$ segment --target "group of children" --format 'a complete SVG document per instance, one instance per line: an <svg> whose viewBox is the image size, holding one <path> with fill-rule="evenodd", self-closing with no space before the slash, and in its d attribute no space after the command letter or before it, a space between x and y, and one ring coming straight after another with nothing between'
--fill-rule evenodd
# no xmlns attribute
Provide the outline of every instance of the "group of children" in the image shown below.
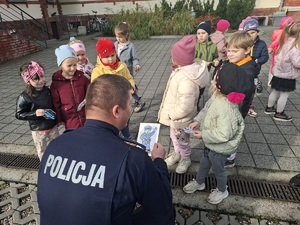
<svg viewBox="0 0 300 225"><path fill-rule="evenodd" d="M33 141L40 159L41 159L48 143L59 135L58 127L62 125L68 130L76 129L82 127L85 121L85 112L84 108L86 91L90 83L99 76L106 74L124 76L131 84L134 91L133 97L135 101L134 112L140 112L145 105L137 94L137 87L134 82L133 73L139 71L141 67L134 46L129 40L129 35L127 23L120 23L115 28L115 32L117 39L115 43L111 40L107 38L103 38L99 39L96 45L97 56L97 65L94 67L86 56L86 50L83 42L72 37L69 43L56 48L55 53L59 69L52 75L52 81L50 88L46 86L45 73L43 66L34 61L23 64L20 68L20 74L27 86L17 99L15 118L22 120L28 120L32 135ZM126 139L132 139L128 126L122 130L120 136Z"/></svg>
<svg viewBox="0 0 300 225"><path fill-rule="evenodd" d="M245 127L244 120L247 115L256 117L257 115L252 104L255 93L262 91L262 87L259 83L258 77L262 65L267 62L269 58L268 54L274 51L275 56L271 68L272 77L270 81L271 91L265 113L274 115L274 120L290 121L291 117L287 116L284 111L285 105L290 92L295 90L296 79L299 75L300 61L300 24L287 17L282 22L283 29L280 36L280 42L276 36L277 44L272 44L272 50L267 47L266 43L259 38L259 25L256 18L246 18L243 22L243 30L233 33L226 41L224 34L229 26L229 22L221 19L217 25L218 32L218 40L222 40L217 48L216 38L210 38L211 26L209 21L201 22L197 28L197 35L184 37L172 47L171 51L173 70L169 79L158 114L159 122L170 127L170 135L174 148L165 160L169 168L177 163L176 173L185 173L191 164L190 134L197 138L202 139L204 144L204 151L200 161L200 166L196 179L191 181L183 188L183 192L190 193L205 189L205 180L210 168L216 177L217 183L217 188L212 190L207 200L212 204L218 204L229 195L227 188L227 177L225 167L234 167L236 153ZM209 71L211 66L216 67L212 80L210 91L212 95L203 108L197 115L197 107L203 90L208 84ZM277 99L277 108L273 107Z"/></svg>
<svg viewBox="0 0 300 225"><path fill-rule="evenodd" d="M257 115L252 104L255 92L261 92L262 88L259 84L258 77L262 65L267 62L269 53L273 53L270 71L270 81L271 91L265 113L274 115L274 120L289 121L293 119L285 114L284 109L290 92L295 89L300 66L300 22L295 22L290 18L284 18L279 31L272 37L273 42L268 48L265 42L259 39L259 26L257 19L249 17L243 21L243 30L235 32L226 41L225 34L231 24L226 20L220 20L217 25L217 31L211 35L211 21L202 21L197 28L197 35L186 36L176 43L171 50L172 64L172 71L165 90L158 115L159 122L170 127L170 136L175 150L169 154L165 160L169 168L177 163L176 172L181 174L186 172L191 164L190 135L203 140L205 146L203 155L200 160L200 166L196 179L191 181L183 188L184 192L189 193L205 189L205 178L211 168L217 179L217 188L212 191L208 198L208 202L216 205L229 195L227 188L227 177L225 168L234 166L236 152L242 137L245 125L244 118L248 115L253 117ZM126 23L121 23L116 26L115 31L117 40L114 44L110 39L102 38L97 42L96 49L98 54L95 69L87 58L84 44L80 41L72 39L68 45L63 45L55 50L59 70L53 74L50 89L45 86L44 70L38 63L32 62L21 65L20 74L27 85L26 90L18 97L16 117L23 120L28 120L32 131L32 135L40 159L45 149L47 140L52 140L58 136L58 126L63 124L66 129L75 129L83 126L85 119L84 107L85 95L88 85L99 76L106 74L124 76L131 84L134 91L133 98L135 102L134 112L140 112L145 104L138 95L133 76L141 68L134 46L128 39L128 28ZM212 95L200 112L198 106L203 90L211 83L210 91ZM121 131L125 139L131 139L128 126ZM210 71L211 67L215 67L211 82Z"/></svg>

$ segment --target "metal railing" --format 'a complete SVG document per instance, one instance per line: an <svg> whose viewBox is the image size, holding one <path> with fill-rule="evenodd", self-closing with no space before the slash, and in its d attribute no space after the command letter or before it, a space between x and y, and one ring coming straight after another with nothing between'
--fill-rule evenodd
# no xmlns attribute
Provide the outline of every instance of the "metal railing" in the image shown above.
<svg viewBox="0 0 300 225"><path fill-rule="evenodd" d="M33 42L36 44L47 48L47 39L50 39L52 36L52 34L48 32L47 23L43 23L36 19L14 4L10 2L10 6L9 10L1 6L0 7L1 12L0 15L0 29L7 32L11 34L15 34L20 36L28 41L28 43Z"/></svg>

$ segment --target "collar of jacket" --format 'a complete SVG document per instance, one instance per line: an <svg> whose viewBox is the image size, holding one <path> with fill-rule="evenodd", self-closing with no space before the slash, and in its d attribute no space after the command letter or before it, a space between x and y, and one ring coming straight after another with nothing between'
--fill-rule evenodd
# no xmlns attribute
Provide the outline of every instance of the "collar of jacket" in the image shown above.
<svg viewBox="0 0 300 225"><path fill-rule="evenodd" d="M252 60L252 57L251 56L247 56L247 57L240 61L236 63L236 65L240 66Z"/></svg>
<svg viewBox="0 0 300 225"><path fill-rule="evenodd" d="M117 136L118 136L119 132L119 130L117 128L110 124L106 122L94 119L86 119L84 126L85 127L91 127L99 129L103 129L108 130L112 132Z"/></svg>
<svg viewBox="0 0 300 225"><path fill-rule="evenodd" d="M80 76L84 75L83 74L83 72L78 70L76 70L72 78L71 79L67 79L62 75L62 71L60 70L55 73L54 74L52 78L52 80L58 80L65 81L74 80L78 80Z"/></svg>

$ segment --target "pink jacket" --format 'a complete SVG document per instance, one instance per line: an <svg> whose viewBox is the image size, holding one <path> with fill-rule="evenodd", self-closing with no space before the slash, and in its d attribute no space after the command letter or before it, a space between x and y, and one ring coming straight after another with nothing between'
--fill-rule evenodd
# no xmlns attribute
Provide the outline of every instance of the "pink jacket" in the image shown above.
<svg viewBox="0 0 300 225"><path fill-rule="evenodd" d="M273 75L280 78L291 79L296 79L299 77L300 71L300 50L298 45L298 47L296 46L291 49L290 49L292 44L295 40L295 38L289 37L285 43L284 44L282 49L279 54L278 53L275 57L275 63L273 69Z"/></svg>
<svg viewBox="0 0 300 225"><path fill-rule="evenodd" d="M284 30L280 29L278 30L274 30L272 34L271 41L272 39L272 43L268 46L268 48L272 48L273 50L272 54L271 63L270 71L272 72L272 69L274 65L274 60L277 48L278 48L280 42L280 38L283 31Z"/></svg>
<svg viewBox="0 0 300 225"><path fill-rule="evenodd" d="M215 43L217 46L218 53L219 59L223 59L222 60L226 59L227 55L226 40L226 38L222 31L216 31L210 36L213 43Z"/></svg>

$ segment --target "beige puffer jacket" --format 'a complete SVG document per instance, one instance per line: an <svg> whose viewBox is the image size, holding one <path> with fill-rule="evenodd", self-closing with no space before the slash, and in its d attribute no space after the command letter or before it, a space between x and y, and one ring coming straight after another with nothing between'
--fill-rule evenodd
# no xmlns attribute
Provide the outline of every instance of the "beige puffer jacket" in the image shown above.
<svg viewBox="0 0 300 225"><path fill-rule="evenodd" d="M197 102L199 95L199 89L204 87L209 84L209 74L206 65L202 62L196 62L191 65L186 66L177 68L171 74L166 87L158 115L158 121L163 124L177 129L185 127L189 125L193 120L196 114L197 110Z"/></svg>
<svg viewBox="0 0 300 225"><path fill-rule="evenodd" d="M205 146L211 150L225 155L229 155L237 151L237 149L242 137L245 125L244 120L239 110L239 106L236 104L230 103L225 96L217 96L214 93L211 98L207 102L205 106L195 118L200 124L200 129L202 132L202 138Z"/></svg>

